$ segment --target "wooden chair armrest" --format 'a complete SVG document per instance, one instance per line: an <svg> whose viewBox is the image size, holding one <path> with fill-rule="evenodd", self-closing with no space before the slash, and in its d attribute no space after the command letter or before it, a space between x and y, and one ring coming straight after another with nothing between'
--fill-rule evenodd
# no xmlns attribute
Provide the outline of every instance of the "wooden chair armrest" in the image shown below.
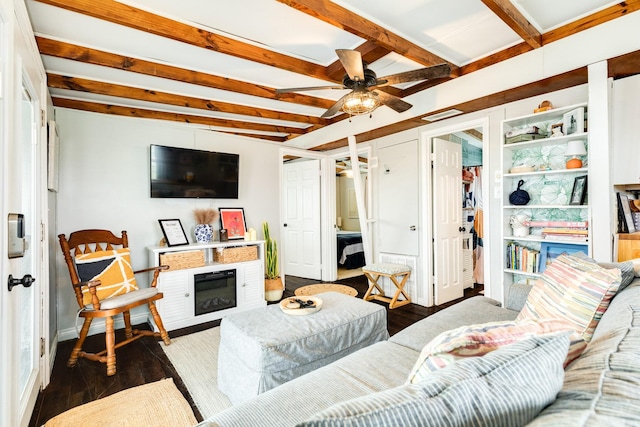
<svg viewBox="0 0 640 427"><path fill-rule="evenodd" d="M97 295L97 287L101 285L101 280L91 280L89 281L81 282L72 285L77 289L76 296L79 304L82 308L84 305L82 291L81 291L83 287L88 287L89 291L91 295L91 300L93 305L96 310L100 310L100 303L99 299Z"/></svg>
<svg viewBox="0 0 640 427"><path fill-rule="evenodd" d="M164 271L169 269L171 267L164 265L160 266L159 266L146 269L139 271L142 272L149 271L153 271L153 277L151 282L150 287L156 287L157 285L157 280L161 271Z"/></svg>
<svg viewBox="0 0 640 427"><path fill-rule="evenodd" d="M134 274L156 271L156 270L161 271L168 270L169 268L169 266L163 265L160 266L152 267L140 270L134 271Z"/></svg>

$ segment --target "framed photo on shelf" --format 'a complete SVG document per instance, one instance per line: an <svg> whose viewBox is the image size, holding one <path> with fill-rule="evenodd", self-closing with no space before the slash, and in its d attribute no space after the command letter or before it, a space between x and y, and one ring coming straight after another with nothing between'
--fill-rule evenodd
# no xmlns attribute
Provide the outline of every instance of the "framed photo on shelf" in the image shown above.
<svg viewBox="0 0 640 427"><path fill-rule="evenodd" d="M179 219L162 219L158 220L164 236L166 242L168 246L176 246L185 245L189 244L187 237L181 223Z"/></svg>
<svg viewBox="0 0 640 427"><path fill-rule="evenodd" d="M220 215L220 228L227 230L227 237L229 240L236 239L244 239L246 227L244 212L243 208L219 208Z"/></svg>
<svg viewBox="0 0 640 427"><path fill-rule="evenodd" d="M636 231L635 227L631 213L629 200L626 194L617 193L618 201L619 206L618 207L620 211L618 216L620 224L619 228L620 232L627 233L633 233Z"/></svg>
<svg viewBox="0 0 640 427"><path fill-rule="evenodd" d="M583 175L585 176L580 176L575 178L571 196L569 203L571 205L583 205L585 201L587 193L587 175Z"/></svg>
<svg viewBox="0 0 640 427"><path fill-rule="evenodd" d="M584 122L584 107L580 107L563 114L563 131L565 135L569 135L575 133L581 133L585 131Z"/></svg>
<svg viewBox="0 0 640 427"><path fill-rule="evenodd" d="M581 245L557 243L544 242L541 244L540 255L540 259L539 272L542 273L551 262L560 255L564 253L571 254L581 252L588 256L588 245Z"/></svg>

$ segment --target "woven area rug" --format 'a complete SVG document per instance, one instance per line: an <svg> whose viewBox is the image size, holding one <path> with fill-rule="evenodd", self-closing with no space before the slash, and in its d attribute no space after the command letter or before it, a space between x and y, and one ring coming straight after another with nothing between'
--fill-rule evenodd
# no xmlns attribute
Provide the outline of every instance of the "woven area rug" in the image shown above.
<svg viewBox="0 0 640 427"><path fill-rule="evenodd" d="M129 427L150 426L193 427L197 422L190 405L176 387L172 378L162 380L131 388L71 409L54 417L46 423L45 427L79 426L88 427Z"/></svg>
<svg viewBox="0 0 640 427"><path fill-rule="evenodd" d="M204 419L225 409L232 406L228 398L217 389L217 360L220 338L220 328L216 327L199 332L171 339L171 345L168 346L161 344L163 350L175 368L190 394L194 402Z"/></svg>

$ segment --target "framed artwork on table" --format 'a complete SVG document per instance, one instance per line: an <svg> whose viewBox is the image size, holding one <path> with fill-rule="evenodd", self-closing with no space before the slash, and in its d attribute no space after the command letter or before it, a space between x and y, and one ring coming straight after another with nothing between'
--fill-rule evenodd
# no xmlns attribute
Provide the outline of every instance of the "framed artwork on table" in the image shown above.
<svg viewBox="0 0 640 427"><path fill-rule="evenodd" d="M582 252L586 255L588 255L588 245L582 245L570 244L556 243L544 242L541 244L540 255L540 259L539 272L542 273L553 260L563 253L572 254Z"/></svg>
<svg viewBox="0 0 640 427"><path fill-rule="evenodd" d="M585 201L587 192L587 175L583 175L585 176L580 176L575 178L571 196L569 204L572 205L583 205Z"/></svg>
<svg viewBox="0 0 640 427"><path fill-rule="evenodd" d="M220 228L226 230L227 230L227 237L229 240L236 239L244 239L246 231L246 223L243 208L219 208L220 215Z"/></svg>
<svg viewBox="0 0 640 427"><path fill-rule="evenodd" d="M187 237L181 223L179 219L162 219L158 220L164 236L166 242L168 246L176 246L185 245L189 244Z"/></svg>

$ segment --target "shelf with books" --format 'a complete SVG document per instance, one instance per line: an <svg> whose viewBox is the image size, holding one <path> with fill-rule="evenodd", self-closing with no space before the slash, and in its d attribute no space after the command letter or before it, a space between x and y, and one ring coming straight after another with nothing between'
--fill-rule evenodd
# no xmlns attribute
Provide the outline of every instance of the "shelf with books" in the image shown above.
<svg viewBox="0 0 640 427"><path fill-rule="evenodd" d="M571 252L580 251L589 253L590 241L588 193L586 178L589 173L588 134L586 118L587 104L581 103L540 113L503 120L502 125L503 142L501 150L503 236L503 287L505 291L511 283L526 282L538 276L544 267L538 270L530 266L523 271L519 262L512 266L514 248L535 254L551 247L571 248ZM578 157L583 166L567 168L568 153L578 151L568 150L571 141L581 141L587 154ZM518 189L526 191L529 196L526 204L512 205L509 196ZM526 224L526 231L515 227ZM565 131L571 125L570 132ZM514 224L514 216L518 219Z"/></svg>

